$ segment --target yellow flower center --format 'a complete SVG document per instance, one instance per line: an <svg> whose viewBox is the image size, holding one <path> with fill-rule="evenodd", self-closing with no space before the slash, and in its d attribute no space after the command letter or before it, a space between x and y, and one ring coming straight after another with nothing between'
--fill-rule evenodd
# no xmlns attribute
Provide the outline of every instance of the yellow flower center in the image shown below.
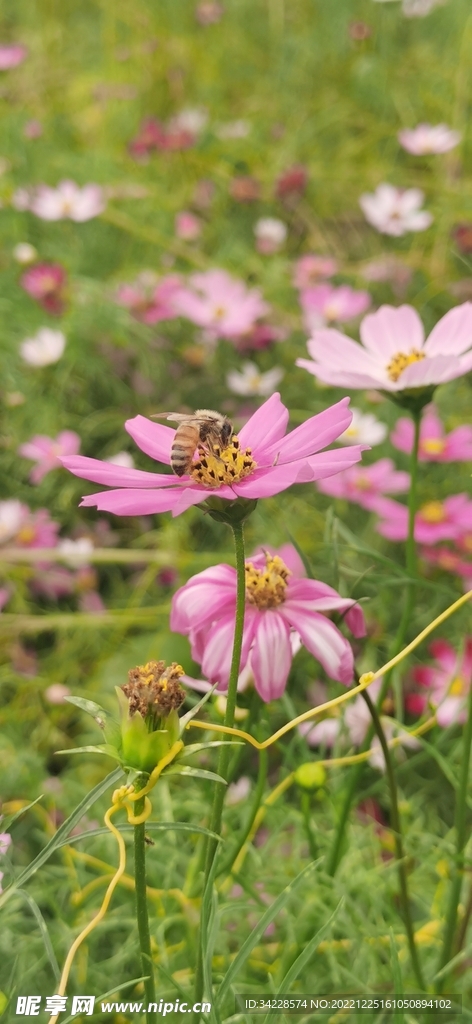
<svg viewBox="0 0 472 1024"><path fill-rule="evenodd" d="M369 477L365 474L360 473L357 477L356 482L356 486L359 490L363 491L367 491L372 489L371 481L370 481Z"/></svg>
<svg viewBox="0 0 472 1024"><path fill-rule="evenodd" d="M444 440L437 438L432 438L430 439L426 439L421 443L421 447L425 453L433 455L440 454L445 450L446 444Z"/></svg>
<svg viewBox="0 0 472 1024"><path fill-rule="evenodd" d="M458 676L452 681L449 690L449 694L453 696L460 696L464 694L466 689L465 681L462 677Z"/></svg>
<svg viewBox="0 0 472 1024"><path fill-rule="evenodd" d="M33 526L26 525L20 529L16 536L16 540L21 544L28 544L32 542L35 538L36 532Z"/></svg>
<svg viewBox="0 0 472 1024"><path fill-rule="evenodd" d="M409 353L399 352L395 354L387 366L387 372L390 380L396 383L405 369L411 364L423 360L425 357L425 353L413 348Z"/></svg>
<svg viewBox="0 0 472 1024"><path fill-rule="evenodd" d="M265 553L266 569L258 569L249 561L245 564L246 582L246 597L248 602L260 609L274 608L285 601L285 592L290 571L279 556Z"/></svg>
<svg viewBox="0 0 472 1024"><path fill-rule="evenodd" d="M231 485L238 482L248 476L258 467L252 457L250 448L241 449L237 436L233 435L229 445L223 449L216 445L209 451L202 445L198 446L199 458L193 463L189 472L191 477L197 482L208 488L217 488L224 484Z"/></svg>
<svg viewBox="0 0 472 1024"><path fill-rule="evenodd" d="M357 437L359 432L358 428L354 426L350 426L350 427L345 430L347 431L344 431L344 436L353 438Z"/></svg>
<svg viewBox="0 0 472 1024"><path fill-rule="evenodd" d="M443 503L439 501L432 501L425 504L420 510L421 519L428 523L438 523L443 522L446 518L446 514L444 508Z"/></svg>

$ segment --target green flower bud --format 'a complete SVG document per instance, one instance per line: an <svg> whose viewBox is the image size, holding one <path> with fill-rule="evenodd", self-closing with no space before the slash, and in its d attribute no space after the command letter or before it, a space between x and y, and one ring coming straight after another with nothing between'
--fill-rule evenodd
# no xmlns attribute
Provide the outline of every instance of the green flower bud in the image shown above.
<svg viewBox="0 0 472 1024"><path fill-rule="evenodd" d="M295 773L295 782L303 789L309 791L314 791L324 786L326 779L326 771L323 765L318 762L306 762L298 767Z"/></svg>

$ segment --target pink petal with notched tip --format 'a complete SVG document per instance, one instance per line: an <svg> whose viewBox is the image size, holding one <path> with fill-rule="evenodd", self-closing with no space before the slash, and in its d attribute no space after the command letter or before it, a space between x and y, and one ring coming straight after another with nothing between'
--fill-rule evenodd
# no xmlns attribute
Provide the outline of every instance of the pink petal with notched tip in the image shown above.
<svg viewBox="0 0 472 1024"><path fill-rule="evenodd" d="M321 362L316 362L302 358L298 358L295 362L298 367L303 368L325 383L335 387L363 389L367 388L371 389L380 387L386 384L381 383L378 376L357 373L349 371L344 372L341 368L331 369L328 365Z"/></svg>
<svg viewBox="0 0 472 1024"><path fill-rule="evenodd" d="M423 360L411 364L405 368L395 385L390 385L390 389L401 390L420 387L448 382L462 375L464 371L458 358L453 356L438 355L431 358L427 357Z"/></svg>
<svg viewBox="0 0 472 1024"><path fill-rule="evenodd" d="M156 488L174 486L176 482L175 475L153 473L126 467L120 467L112 463L82 456L67 456L58 458L62 465L78 477L109 486L131 488Z"/></svg>
<svg viewBox="0 0 472 1024"><path fill-rule="evenodd" d="M234 613L232 612L221 617L212 627L205 637L205 647L202 659L202 669L204 676L212 682L219 682L222 688L227 689L231 664L235 624ZM247 607L245 611L245 618L240 668L242 669L246 664L253 639L257 615L257 611Z"/></svg>
<svg viewBox="0 0 472 1024"><path fill-rule="evenodd" d="M352 420L352 413L348 408L350 399L346 397L336 404L307 420L283 438L276 441L266 452L267 457L278 456L278 464L301 459L318 452L338 438L341 433L349 426Z"/></svg>
<svg viewBox="0 0 472 1024"><path fill-rule="evenodd" d="M290 609L295 624L298 611L303 614L310 611L323 612L337 611L342 614L347 624L356 637L364 636L366 632L365 620L362 609L353 599L343 598L333 589L314 580L303 579L305 580L289 580L288 595L285 602L285 606Z"/></svg>
<svg viewBox="0 0 472 1024"><path fill-rule="evenodd" d="M322 665L329 677L346 685L353 680L353 656L351 647L333 623L321 615L306 608L299 606L294 615L290 606L280 605L279 614L296 629L300 636L304 645Z"/></svg>
<svg viewBox="0 0 472 1024"><path fill-rule="evenodd" d="M236 570L228 565L222 564L203 571L188 581L188 583L173 596L170 620L170 627L172 631L186 633L192 630L198 630L215 618L217 614L225 613L235 607L236 597Z"/></svg>
<svg viewBox="0 0 472 1024"><path fill-rule="evenodd" d="M170 453L175 434L176 428L172 428L160 423L155 423L144 417L139 415L125 422L125 429L141 450L157 461L170 465Z"/></svg>
<svg viewBox="0 0 472 1024"><path fill-rule="evenodd" d="M424 342L424 332L421 320L415 309L405 304L397 308L385 304L377 312L367 315L363 320L360 327L360 337L365 347L382 365L387 365L393 356L399 352L409 352L413 348L421 350Z"/></svg>
<svg viewBox="0 0 472 1024"><path fill-rule="evenodd" d="M472 344L472 303L467 302L450 310L434 327L425 344L425 351L429 357L440 355L460 355L470 348Z"/></svg>
<svg viewBox="0 0 472 1024"><path fill-rule="evenodd" d="M285 689L292 661L292 651L290 641L290 629L288 625L276 610L268 610L263 614L259 616L251 658L251 664L256 690L265 702L277 699L282 696Z"/></svg>
<svg viewBox="0 0 472 1024"><path fill-rule="evenodd" d="M275 392L250 418L238 432L241 448L251 447L255 460L259 461L270 446L284 436L289 418L288 410L281 401L279 393Z"/></svg>

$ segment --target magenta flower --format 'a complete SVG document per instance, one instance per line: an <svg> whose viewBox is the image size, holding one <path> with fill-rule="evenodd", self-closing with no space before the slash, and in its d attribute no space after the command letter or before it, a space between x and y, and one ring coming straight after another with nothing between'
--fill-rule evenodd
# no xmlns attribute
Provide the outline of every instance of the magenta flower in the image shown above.
<svg viewBox="0 0 472 1024"><path fill-rule="evenodd" d="M25 60L28 54L27 48L19 44L12 44L10 45L4 44L0 46L0 70L8 70L17 66Z"/></svg>
<svg viewBox="0 0 472 1024"><path fill-rule="evenodd" d="M472 638L467 637L463 652L460 656L445 640L436 640L430 646L429 650L437 664L432 666L419 666L413 669L413 680L422 687L427 689L429 702L435 708L437 721L442 728L457 723L464 723L467 717L466 704L467 698L472 682Z"/></svg>
<svg viewBox="0 0 472 1024"><path fill-rule="evenodd" d="M174 318L178 315L174 305L174 299L182 288L180 278L175 275L170 275L157 281L153 275L143 271L133 284L125 284L119 287L116 294L116 301L121 305L127 307L134 316L143 323L152 324L165 320Z"/></svg>
<svg viewBox="0 0 472 1024"><path fill-rule="evenodd" d="M34 460L36 464L30 472L31 483L38 484L49 471L61 467L60 456L76 455L80 448L80 436L75 432L66 430L62 432L54 439L44 435L36 435L28 442L20 446L18 450L19 454L25 458Z"/></svg>
<svg viewBox="0 0 472 1024"><path fill-rule="evenodd" d="M413 129L403 129L398 134L399 142L405 150L414 155L439 154L448 152L454 148L460 143L462 136L460 132L451 129L445 124L432 125L422 122Z"/></svg>
<svg viewBox="0 0 472 1024"><path fill-rule="evenodd" d="M66 272L63 267L58 264L41 263L30 268L22 275L20 282L25 291L34 299L49 313L55 315L62 315L65 308L64 293L67 277Z"/></svg>
<svg viewBox="0 0 472 1024"><path fill-rule="evenodd" d="M357 504L369 510L376 508L376 501L378 497L387 493L396 493L409 490L410 475L402 471L396 471L392 459L384 458L369 466L354 466L333 476L328 480L319 481L317 485L321 492L336 498L341 498Z"/></svg>
<svg viewBox="0 0 472 1024"><path fill-rule="evenodd" d="M175 223L175 232L177 237L183 240L190 241L196 240L201 235L202 229L202 220L190 211L184 210L176 214Z"/></svg>
<svg viewBox="0 0 472 1024"><path fill-rule="evenodd" d="M472 369L472 303L467 302L450 310L435 326L425 342L422 322L413 307L406 305L396 308L386 305L365 317L360 326L361 346L337 330L327 328L316 330L306 345L313 360L299 359L295 362L326 383L340 387L363 388L376 388L391 392L434 386L455 379Z"/></svg>
<svg viewBox="0 0 472 1024"><path fill-rule="evenodd" d="M332 322L344 322L352 319L364 313L371 303L371 297L367 291L357 291L346 285L336 287L328 283L324 283L301 290L300 301L304 315L304 323L306 330L310 333L320 327Z"/></svg>
<svg viewBox="0 0 472 1024"><path fill-rule="evenodd" d="M299 636L303 644L317 659L331 678L348 685L353 679L353 654L349 643L325 614L334 611L342 613L348 626L355 636L365 636L365 624L362 609L352 600L343 598L332 588L316 580L304 578L304 569L299 557L292 545L286 545L277 553L267 549L256 554L246 561L246 604L241 669L250 661L255 686L262 699L267 702L279 698L284 692L293 657L290 636L293 629ZM212 683L218 682L221 690L227 688L230 670L236 599L236 569L224 564L203 571L192 578L173 596L170 625L172 630L189 636L194 660L201 663L204 675Z"/></svg>
<svg viewBox="0 0 472 1024"><path fill-rule="evenodd" d="M416 514L414 536L416 541L428 545L444 540L455 540L469 528L472 520L472 503L465 494L451 495L443 501L433 500L422 506ZM380 497L372 501L372 507L383 519L375 526L379 533L393 541L405 541L408 533L408 508L391 499Z"/></svg>
<svg viewBox="0 0 472 1024"><path fill-rule="evenodd" d="M446 434L442 423L435 408L431 405L425 410L420 427L419 456L420 461L443 462L466 461L472 461L472 427L463 425ZM412 420L408 418L399 418L389 439L396 448L409 454L413 449L414 429Z"/></svg>
<svg viewBox="0 0 472 1024"><path fill-rule="evenodd" d="M216 337L234 338L247 333L255 326L255 321L269 313L269 308L258 289L247 289L244 283L233 278L224 270L215 269L206 272L191 275L189 281L191 288L183 288L176 297L175 304L177 312L199 326L208 330Z"/></svg>
<svg viewBox="0 0 472 1024"><path fill-rule="evenodd" d="M63 465L79 477L117 488L113 490L89 495L83 499L82 506L91 506L120 515L140 515L171 511L174 516L214 495L230 501L238 497L250 499L275 495L293 484L320 479L349 467L359 461L363 447L359 445L322 452L350 424L351 414L348 409L348 397L311 418L285 436L289 413L276 392L254 413L218 458L209 454L197 456L189 473L179 478L172 474L154 473L123 467L80 456L62 458ZM175 430L165 425L137 416L124 425L133 439L146 454L169 467Z"/></svg>
<svg viewBox="0 0 472 1024"><path fill-rule="evenodd" d="M293 283L296 288L301 289L305 289L317 284L322 280L330 277L337 273L338 269L338 264L337 260L331 257L327 257L314 254L305 254L298 259L294 266Z"/></svg>

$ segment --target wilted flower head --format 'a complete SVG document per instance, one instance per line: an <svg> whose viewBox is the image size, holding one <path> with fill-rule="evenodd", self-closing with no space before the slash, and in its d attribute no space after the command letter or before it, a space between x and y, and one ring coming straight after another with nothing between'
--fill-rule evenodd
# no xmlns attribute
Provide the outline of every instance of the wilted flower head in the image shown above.
<svg viewBox="0 0 472 1024"><path fill-rule="evenodd" d="M308 172L305 166L297 164L289 168L282 173L277 180L275 188L276 197L288 203L289 205L299 199L305 193L308 182Z"/></svg>
<svg viewBox="0 0 472 1024"><path fill-rule="evenodd" d="M260 184L253 176L236 176L231 180L229 190L231 196L236 202L247 203L256 202L260 197Z"/></svg>
<svg viewBox="0 0 472 1024"><path fill-rule="evenodd" d="M366 193L361 196L359 202L367 221L381 233L397 237L401 236L410 231L421 231L427 229L433 221L433 216L428 212L421 209L424 199L424 194L420 189L416 188L401 190L387 183L379 185L374 193Z"/></svg>
<svg viewBox="0 0 472 1024"><path fill-rule="evenodd" d="M413 155L440 154L450 151L460 143L462 137L460 132L451 129L445 124L440 124L433 126L429 124L423 123L412 129L403 129L398 134L399 141L403 148Z"/></svg>
<svg viewBox="0 0 472 1024"><path fill-rule="evenodd" d="M20 353L24 361L32 366L41 367L56 363L61 357L64 351L66 339L62 332L46 327L39 329L34 337L26 339L20 344Z"/></svg>
<svg viewBox="0 0 472 1024"><path fill-rule="evenodd" d="M151 661L146 664L132 669L128 674L128 683L116 690L121 710L121 757L124 765L149 773L179 737L179 725L177 712L185 700L185 692L181 686L179 680L183 674L183 668L174 662L167 668L164 661Z"/></svg>
<svg viewBox="0 0 472 1024"><path fill-rule="evenodd" d="M336 330L327 328L315 331L307 346L313 361L298 358L297 363L326 383L339 387L376 388L389 392L399 392L425 388L433 390L436 385L455 379L472 369L472 303L465 303L452 309L437 323L425 342L422 321L413 307L404 305L397 308L386 305L365 317L360 326L361 345Z"/></svg>

